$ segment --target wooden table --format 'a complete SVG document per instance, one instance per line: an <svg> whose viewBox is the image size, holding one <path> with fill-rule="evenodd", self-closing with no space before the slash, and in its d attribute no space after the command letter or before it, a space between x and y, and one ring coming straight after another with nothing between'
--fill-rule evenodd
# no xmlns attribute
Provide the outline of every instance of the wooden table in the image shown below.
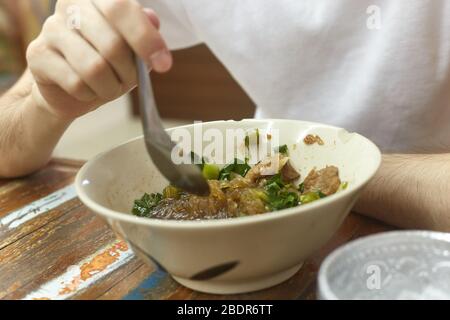
<svg viewBox="0 0 450 320"><path fill-rule="evenodd" d="M142 263L122 240L118 240L103 220L92 214L77 198L73 186L74 177L82 163L62 160L55 160L44 169L31 177L15 180L0 180L0 299L256 299L315 299L316 285L316 277L321 261L335 248L357 237L392 229L375 221L355 214L350 215L330 242L316 254L308 260L296 275L284 283L272 288L255 293L229 296L209 295L195 292L179 285L164 272Z"/></svg>

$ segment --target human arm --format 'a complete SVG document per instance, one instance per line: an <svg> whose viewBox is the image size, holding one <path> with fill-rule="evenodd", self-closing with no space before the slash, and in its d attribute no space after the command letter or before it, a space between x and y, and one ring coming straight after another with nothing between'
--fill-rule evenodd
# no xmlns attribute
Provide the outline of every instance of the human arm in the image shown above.
<svg viewBox="0 0 450 320"><path fill-rule="evenodd" d="M441 154L389 154L383 155L383 161L380 169L364 191L355 207L355 211L402 228L415 229L426 229L450 232L450 154L443 153Z"/></svg>
<svg viewBox="0 0 450 320"><path fill-rule="evenodd" d="M31 43L27 51L28 69L17 83L6 93L0 99L0 178L15 177L25 175L35 171L47 163L58 140L73 120L124 94L136 85L136 74L134 64L134 54L140 55L154 71L164 72L171 68L172 59L165 42L158 30L160 22L153 11L143 9L136 0L59 0L55 14L46 21L38 38ZM68 7L76 5L79 10L81 21L78 29L70 28L67 22Z"/></svg>

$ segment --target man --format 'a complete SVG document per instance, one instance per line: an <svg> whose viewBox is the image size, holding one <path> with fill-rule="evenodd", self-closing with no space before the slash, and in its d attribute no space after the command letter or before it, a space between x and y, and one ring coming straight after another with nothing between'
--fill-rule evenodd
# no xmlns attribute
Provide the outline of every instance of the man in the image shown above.
<svg viewBox="0 0 450 320"><path fill-rule="evenodd" d="M363 0L246 0L211 1L207 0L142 0L142 5L154 8L158 15L133 0L59 0L55 14L47 20L40 35L29 47L27 57L29 68L21 79L0 101L0 177L20 176L33 172L46 164L58 139L74 119L125 93L135 85L136 79L133 62L133 51L143 58L155 72L165 72L171 68L172 60L169 50L204 42L209 46L258 105L257 118L293 118L329 123L362 133L377 143L384 152L382 167L365 191L355 209L360 212L402 227L450 230L450 125L450 2L443 0L425 1ZM72 28L68 20L77 10L81 17L79 28ZM158 16L163 22L160 32Z"/></svg>

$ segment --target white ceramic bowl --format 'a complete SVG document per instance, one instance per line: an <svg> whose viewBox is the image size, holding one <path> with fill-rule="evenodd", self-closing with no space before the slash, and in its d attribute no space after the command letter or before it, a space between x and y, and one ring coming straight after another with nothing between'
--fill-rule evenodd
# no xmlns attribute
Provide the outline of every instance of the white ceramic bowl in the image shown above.
<svg viewBox="0 0 450 320"><path fill-rule="evenodd" d="M414 230L410 231L403 230L399 231L384 232L360 238L349 243L337 249L325 259L320 268L318 279L318 297L323 300L450 300L450 234L446 233Z"/></svg>
<svg viewBox="0 0 450 320"><path fill-rule="evenodd" d="M80 171L76 179L76 188L81 201L94 212L106 219L115 231L129 242L134 251L147 262L147 254L154 258L181 284L198 291L220 294L242 293L263 289L280 283L291 277L300 269L302 262L328 241L339 227L353 206L362 188L372 177L378 169L381 159L380 151L372 142L358 134L327 125L293 120L245 120L239 121L221 121L192 125L183 127L193 132L195 126L200 126L204 129L215 128L222 132L234 128L269 130L280 130L280 143L289 145L291 159L304 178L312 167L322 168L329 164L339 167L341 179L349 183L346 190L307 205L261 215L224 220L202 221L167 221L137 217L130 214L134 199L141 197L143 193L160 192L167 185L167 181L157 171L146 152L142 138L135 139L100 155L87 163ZM218 277L208 280L192 280L192 276L208 268L229 263L236 263L235 267ZM304 136L311 133L319 135L326 144L322 146L316 145L308 146L303 143Z"/></svg>

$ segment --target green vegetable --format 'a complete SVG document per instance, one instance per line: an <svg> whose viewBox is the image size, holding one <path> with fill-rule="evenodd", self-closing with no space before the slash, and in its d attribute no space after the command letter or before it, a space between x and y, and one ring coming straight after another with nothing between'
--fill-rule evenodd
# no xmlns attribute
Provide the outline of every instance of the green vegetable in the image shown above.
<svg viewBox="0 0 450 320"><path fill-rule="evenodd" d="M274 183L280 186L281 188L285 186L285 184L282 180L281 174L277 174L273 176L266 182L266 185L272 184Z"/></svg>
<svg viewBox="0 0 450 320"><path fill-rule="evenodd" d="M260 140L260 133L258 128L257 127L256 132L257 146L259 150Z"/></svg>
<svg viewBox="0 0 450 320"><path fill-rule="evenodd" d="M290 192L282 191L275 194L269 194L268 199L269 199L268 204L271 210L275 211L278 210L294 207L298 205L299 203L299 198L297 193L293 192Z"/></svg>
<svg viewBox="0 0 450 320"><path fill-rule="evenodd" d="M280 174L277 174L275 175L267 181L265 187L268 192L273 194L274 193L281 191L281 189L285 187L285 186L284 182L283 182Z"/></svg>
<svg viewBox="0 0 450 320"><path fill-rule="evenodd" d="M230 177L230 175L234 168L234 164L232 164L224 167L219 173L219 180L231 180Z"/></svg>
<svg viewBox="0 0 450 320"><path fill-rule="evenodd" d="M204 157L201 157L201 160L200 157L198 155L191 151L191 159L192 163L197 165L202 171L205 163L205 161Z"/></svg>
<svg viewBox="0 0 450 320"><path fill-rule="evenodd" d="M176 187L170 185L165 188L164 187L163 194L163 198L172 198L176 199L179 198L181 191L181 190Z"/></svg>
<svg viewBox="0 0 450 320"><path fill-rule="evenodd" d="M248 164L244 162L245 163L238 163L236 159L235 166L235 167L233 171L234 172L244 177L251 168Z"/></svg>
<svg viewBox="0 0 450 320"><path fill-rule="evenodd" d="M202 172L205 179L210 180L218 180L220 174L220 170L219 167L213 164L204 164Z"/></svg>
<svg viewBox="0 0 450 320"><path fill-rule="evenodd" d="M267 198L265 201L271 210L274 211L294 207L299 204L299 197L297 193L293 192L287 191L290 186L283 183L280 173L270 179L266 182L265 189L267 194Z"/></svg>
<svg viewBox="0 0 450 320"><path fill-rule="evenodd" d="M321 198L318 192L310 192L300 196L300 202L303 204L305 204L313 202L317 200L321 199Z"/></svg>
<svg viewBox="0 0 450 320"><path fill-rule="evenodd" d="M268 193L271 194L275 194L281 191L282 188L276 183L275 182L270 184L269 184L265 187Z"/></svg>
<svg viewBox="0 0 450 320"><path fill-rule="evenodd" d="M348 185L348 182L342 182L338 190L339 191L347 189Z"/></svg>
<svg viewBox="0 0 450 320"><path fill-rule="evenodd" d="M299 193L303 193L305 188L305 187L304 183L301 183L298 188L298 190L301 192Z"/></svg>
<svg viewBox="0 0 450 320"><path fill-rule="evenodd" d="M150 214L153 208L158 205L163 198L163 194L157 193L149 194L145 193L143 197L141 199L135 200L134 205L132 211L133 214L140 217L149 217Z"/></svg>
<svg viewBox="0 0 450 320"><path fill-rule="evenodd" d="M284 155L288 156L288 147L287 145L283 145L279 147L278 148L278 152Z"/></svg>
<svg viewBox="0 0 450 320"><path fill-rule="evenodd" d="M268 194L264 191L259 189L249 189L253 194L254 196L267 203L269 200Z"/></svg>
<svg viewBox="0 0 450 320"><path fill-rule="evenodd" d="M256 129L255 132L257 148L259 148L260 142L260 134L259 129ZM245 137L244 141L245 147L246 147L248 151L250 147L250 136L247 134ZM253 133L252 136L253 138Z"/></svg>
<svg viewBox="0 0 450 320"><path fill-rule="evenodd" d="M232 180L232 173L234 173L239 174L239 175L244 177L251 168L248 164L247 162L242 162L241 160L235 159L233 164L228 165L223 168L219 173L219 180Z"/></svg>
<svg viewBox="0 0 450 320"><path fill-rule="evenodd" d="M326 195L319 190L317 193L318 194L320 198L324 198L328 196Z"/></svg>

